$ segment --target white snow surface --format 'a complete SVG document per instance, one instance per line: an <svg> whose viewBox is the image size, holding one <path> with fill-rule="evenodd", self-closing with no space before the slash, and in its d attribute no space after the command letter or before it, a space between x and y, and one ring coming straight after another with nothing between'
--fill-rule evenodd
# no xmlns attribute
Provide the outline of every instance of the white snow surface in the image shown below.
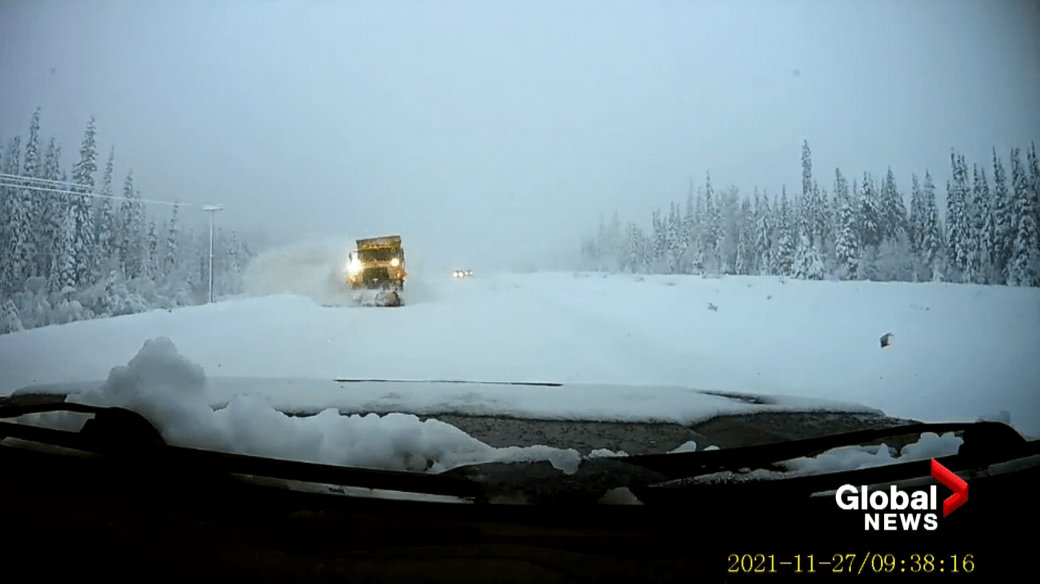
<svg viewBox="0 0 1040 584"><path fill-rule="evenodd" d="M261 257L247 276L250 295L210 305L51 326L0 336L0 395L25 389L79 392L84 402L127 405L143 412L174 442L278 457L383 468L437 471L470 462L497 460L547 460L569 473L578 466L579 453L546 447L495 449L444 423L415 417L449 412L554 419L691 422L717 414L775 409L875 411L925 421L974 421L981 417L1004 419L1028 436L1040 435L1040 289L928 283L813 282L766 277L629 276L578 273L490 274L456 281L446 273L421 273L411 266L405 308L338 307L334 275L339 261L335 249L316 245ZM421 382L417 380L560 382L562 387ZM758 404L702 393L698 390L755 394L766 403ZM318 413L310 417L288 417L277 410ZM894 342L882 350L879 338L889 332ZM400 380L395 382L340 382L336 379Z"/></svg>

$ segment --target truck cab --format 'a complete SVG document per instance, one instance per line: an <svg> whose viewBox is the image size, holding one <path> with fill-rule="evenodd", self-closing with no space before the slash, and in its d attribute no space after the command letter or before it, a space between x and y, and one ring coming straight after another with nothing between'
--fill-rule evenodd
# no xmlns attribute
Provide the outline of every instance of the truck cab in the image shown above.
<svg viewBox="0 0 1040 584"><path fill-rule="evenodd" d="M347 267L347 283L354 289L391 289L402 290L407 276L405 268L405 256L400 236L386 236L357 240L357 251L350 251Z"/></svg>

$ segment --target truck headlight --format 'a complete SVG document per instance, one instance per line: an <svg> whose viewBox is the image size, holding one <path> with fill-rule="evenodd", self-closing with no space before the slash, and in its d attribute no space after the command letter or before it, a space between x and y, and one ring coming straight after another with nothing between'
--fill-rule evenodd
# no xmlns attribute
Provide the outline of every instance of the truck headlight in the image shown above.
<svg viewBox="0 0 1040 584"><path fill-rule="evenodd" d="M396 267L400 265L400 259L395 257L391 259L390 264L391 266Z"/></svg>
<svg viewBox="0 0 1040 584"><path fill-rule="evenodd" d="M355 259L348 263L347 267L347 271L352 275L354 275L360 272L362 267L360 261Z"/></svg>

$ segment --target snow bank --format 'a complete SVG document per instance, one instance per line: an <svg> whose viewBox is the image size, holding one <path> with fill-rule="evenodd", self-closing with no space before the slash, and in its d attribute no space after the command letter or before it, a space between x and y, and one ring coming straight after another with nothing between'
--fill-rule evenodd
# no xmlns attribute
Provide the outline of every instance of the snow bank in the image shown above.
<svg viewBox="0 0 1040 584"><path fill-rule="evenodd" d="M140 351L127 365L112 369L107 381L98 388L68 397L70 401L101 406L122 406L140 413L156 426L167 442L174 445L277 458L390 470L438 472L462 465L485 462L537 461L547 460L563 472L574 473L581 459L577 451L556 449L545 446L494 448L477 440L455 427L436 420L420 421L416 416L397 413L341 416L336 409L327 409L312 417L291 417L277 411L266 397L253 394L236 394L222 410L212 410L206 396L207 379L202 367L182 356L169 338L161 337L146 342Z"/></svg>

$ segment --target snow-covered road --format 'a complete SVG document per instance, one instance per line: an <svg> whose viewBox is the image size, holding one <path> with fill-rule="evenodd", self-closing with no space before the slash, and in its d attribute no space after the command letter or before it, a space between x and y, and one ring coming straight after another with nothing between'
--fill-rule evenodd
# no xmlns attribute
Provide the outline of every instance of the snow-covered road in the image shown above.
<svg viewBox="0 0 1040 584"><path fill-rule="evenodd" d="M169 337L183 356L202 365L208 378L383 379L447 379L497 381L532 381L633 386L630 392L604 393L604 410L625 410L624 399L647 403L638 386L663 385L722 391L805 396L865 404L895 416L931 421L968 420L1007 411L1014 426L1034 436L1040 433L1040 290L939 284L805 282L753 277L705 278L557 273L533 274L479 274L474 279L452 280L449 272L437 277L427 274L410 286L408 306L396 309L328 307L313 297L286 294L234 299L212 305L41 328L0 337L0 395L29 385L105 379L112 367L126 364L149 338ZM574 408L566 399L555 406L551 393L545 392L540 411ZM894 345L882 350L878 337L892 332ZM669 415L676 405L659 399L661 413ZM290 388L279 402L292 401ZM584 417L596 409L585 403ZM643 416L655 413L639 406Z"/></svg>

